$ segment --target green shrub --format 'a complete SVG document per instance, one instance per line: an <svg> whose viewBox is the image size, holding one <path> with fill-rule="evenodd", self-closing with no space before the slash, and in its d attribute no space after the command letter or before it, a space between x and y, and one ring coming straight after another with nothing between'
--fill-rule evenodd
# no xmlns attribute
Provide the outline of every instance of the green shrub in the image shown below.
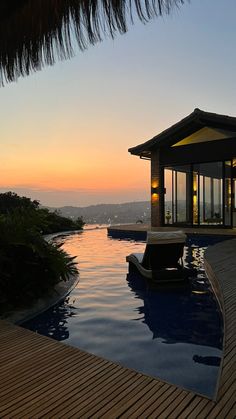
<svg viewBox="0 0 236 419"><path fill-rule="evenodd" d="M66 217L61 216L57 211L51 212L46 208L39 208L39 201L35 200L33 202L30 198L24 197L19 197L16 193L10 192L5 193L0 193L0 214L5 215L9 215L14 216L15 214L18 216L29 219L29 223L36 228L43 234L48 234L65 231L72 230L79 230L83 228L84 224L82 217L78 217L75 221Z"/></svg>
<svg viewBox="0 0 236 419"><path fill-rule="evenodd" d="M23 201L13 194L7 194L7 197L0 196L0 307L2 313L6 308L24 306L30 304L34 300L47 294L58 282L62 280L66 281L70 276L78 273L74 257L70 257L59 245L49 243L43 239L42 231L45 232L50 224L50 219L47 212L39 209L37 201ZM62 225L58 220L58 226ZM54 232L52 227L50 232Z"/></svg>

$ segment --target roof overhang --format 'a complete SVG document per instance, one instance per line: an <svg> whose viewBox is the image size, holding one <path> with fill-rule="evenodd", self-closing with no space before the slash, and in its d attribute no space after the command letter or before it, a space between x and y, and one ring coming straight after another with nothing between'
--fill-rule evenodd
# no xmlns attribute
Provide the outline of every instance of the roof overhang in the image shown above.
<svg viewBox="0 0 236 419"><path fill-rule="evenodd" d="M206 112L196 108L192 113L180 121L151 139L128 150L131 154L140 156L142 158L150 158L151 156L152 150L159 149L165 147L171 147L175 145L194 144L198 142L203 142L221 140L225 138L229 138L236 137L236 118L224 115Z"/></svg>

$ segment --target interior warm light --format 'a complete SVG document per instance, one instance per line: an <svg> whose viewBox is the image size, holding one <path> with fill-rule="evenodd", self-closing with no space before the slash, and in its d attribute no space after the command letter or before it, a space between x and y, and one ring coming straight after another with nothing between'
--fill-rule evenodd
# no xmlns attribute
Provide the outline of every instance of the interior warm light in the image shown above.
<svg viewBox="0 0 236 419"><path fill-rule="evenodd" d="M198 221L198 204L197 199L198 201L197 194L197 180L198 182L197 174L195 173L193 173L193 222L196 224Z"/></svg>
<svg viewBox="0 0 236 419"><path fill-rule="evenodd" d="M159 194L160 192L158 187L154 188L152 186L151 190L151 194Z"/></svg>
<svg viewBox="0 0 236 419"><path fill-rule="evenodd" d="M154 203L158 202L159 195L157 194L159 193L152 193L151 198L152 203Z"/></svg>
<svg viewBox="0 0 236 419"><path fill-rule="evenodd" d="M226 192L225 203L226 208L229 210L231 206L231 179L227 179L229 178L225 179L225 186L226 184L225 188Z"/></svg>
<svg viewBox="0 0 236 419"><path fill-rule="evenodd" d="M151 182L151 202L154 204L158 202L159 198L159 183L158 179L152 179Z"/></svg>
<svg viewBox="0 0 236 419"><path fill-rule="evenodd" d="M152 180L151 185L151 186L153 189L157 189L159 185L157 180Z"/></svg>
<svg viewBox="0 0 236 419"><path fill-rule="evenodd" d="M193 294L197 294L202 295L207 294L207 291L193 290L192 292Z"/></svg>

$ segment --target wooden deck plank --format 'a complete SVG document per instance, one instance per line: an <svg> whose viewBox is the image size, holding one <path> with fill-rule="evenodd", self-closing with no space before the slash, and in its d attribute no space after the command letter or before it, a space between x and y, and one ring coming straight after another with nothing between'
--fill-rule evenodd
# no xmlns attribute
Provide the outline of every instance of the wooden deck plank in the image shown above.
<svg viewBox="0 0 236 419"><path fill-rule="evenodd" d="M208 419L223 418L231 419L235 419L236 417L236 411L235 407L236 407L235 397L232 397L231 399L227 401L221 409L220 409L218 404L217 407L212 409L212 410L208 416Z"/></svg>
<svg viewBox="0 0 236 419"><path fill-rule="evenodd" d="M76 415L79 409L80 415L84 415L84 411L90 410L90 406L94 408L94 406L97 410L102 403L100 399L104 400L106 396L107 392L111 392L113 388L114 393L122 387L128 388L131 381L137 384L138 378L134 375L130 377L129 373L126 371L119 375L121 376L115 378L114 387L113 386L113 377L110 377L109 380L104 380L103 384L98 388L95 386L92 393L90 392L88 400L87 398L86 391L79 400L75 400L73 404L69 406L67 404L63 405L60 411L64 416L73 417L74 413ZM97 400L97 395L101 397ZM94 392L96 395L94 398ZM96 392L99 391L99 394ZM54 414L54 410L52 413Z"/></svg>
<svg viewBox="0 0 236 419"><path fill-rule="evenodd" d="M51 380L44 381L41 385L35 387L33 392L26 393L16 402L19 406L19 410L15 410L14 406L12 404L6 412L10 413L14 410L18 414L27 410L30 414L31 409L35 410L39 404L41 408L50 398L50 405L53 401L53 396L56 391L57 396L62 396L64 390L67 394L70 390L70 386L74 386L77 382L83 383L87 383L87 379L88 371L84 371L83 367L80 371L77 366L77 374L74 374L75 368L74 364L67 370L63 369L61 373L57 375L54 374ZM98 359L98 363L92 366L89 366L87 370L94 371L99 374L100 370L104 368L104 364L99 367L100 364Z"/></svg>
<svg viewBox="0 0 236 419"><path fill-rule="evenodd" d="M123 400L123 396L122 392L116 399L111 400L108 404L106 403L104 407L93 413L94 419L98 415L100 417L107 418L111 419L119 417L131 407L141 400L144 394L148 394L151 389L156 386L154 381L150 381L149 383L145 383L139 386L140 390L137 392L135 387Z"/></svg>
<svg viewBox="0 0 236 419"><path fill-rule="evenodd" d="M138 409L136 409L136 406L133 406L133 412L132 414L132 410L130 414L130 410L126 412L125 411L123 415L121 415L122 419L123 417L129 419L133 418L142 417L142 415L145 411L145 416L147 410L156 400L160 398L162 394L164 394L169 386L168 386L164 383L160 382L157 383L159 384L156 391L154 395L149 398L146 404L138 403L137 405Z"/></svg>
<svg viewBox="0 0 236 419"><path fill-rule="evenodd" d="M1 361L0 370L2 378L6 373L6 376L9 370L9 365L13 371L14 366L14 372L17 368L21 367L21 368L28 364L32 357L33 352L37 358L41 357L45 358L45 350L48 354L53 353L56 355L57 352L61 353L61 350L57 348L57 351L54 345L46 344L48 345L37 345L37 341L34 346L29 346L27 345L23 348L19 347L19 350L13 351L11 355L7 357L1 356ZM2 355L2 351L0 349L0 355Z"/></svg>
<svg viewBox="0 0 236 419"><path fill-rule="evenodd" d="M165 414L166 416L166 411L170 406L178 406L178 404L186 395L186 393L185 392L181 392L177 389L171 394L149 415L150 419L153 419L157 417Z"/></svg>
<svg viewBox="0 0 236 419"><path fill-rule="evenodd" d="M77 397L77 401L81 404L84 399L87 399L87 394L91 391L94 395L94 391L98 385L101 389L104 385L104 381L110 383L113 379L119 380L126 375L129 374L121 368L123 367L118 367L115 365L108 370L102 366L98 368L100 369L95 369L86 374L82 379L78 376L74 377L74 381L69 383L69 385L63 386L60 394L54 391L49 398L44 398L43 403L36 407L33 406L32 412L37 413L38 411L45 416L48 413L53 410L54 414L55 409L61 406L60 413L63 407L71 411L71 405L70 400L74 393Z"/></svg>
<svg viewBox="0 0 236 419"><path fill-rule="evenodd" d="M4 360L4 364L0 367L0 371L2 376L9 367L10 366L16 368L22 365L24 366L28 366L28 365L32 360L32 354L33 354L40 360L41 358L45 360L45 351L51 357L54 353L55 358L59 352L59 354L66 350L66 347L58 347L53 344L49 345L50 344L42 345L35 345L34 347L30 346L28 351L26 346L23 354L20 354L19 351L14 352L14 358L9 360ZM87 357L86 355L80 352L76 355L80 356ZM69 352L69 354L67 350L67 354L74 356L74 352ZM0 350L0 354L2 353Z"/></svg>
<svg viewBox="0 0 236 419"><path fill-rule="evenodd" d="M10 377L8 381L3 383L1 390L1 398L6 396L10 397L11 393L15 395L19 394L21 390L27 391L27 389L31 387L32 377L39 383L41 379L45 380L45 376L48 376L52 372L56 374L58 370L61 371L61 367L62 363L68 367L71 365L75 365L75 361L74 356L71 356L63 352L60 354L58 354L56 360L54 358L54 353L52 357L48 357L48 361L51 362L51 365L47 365L42 361L37 364L37 369L34 362L32 362L27 370L20 371L20 372L16 377L13 373L13 378ZM81 357L78 361L82 362ZM29 373L33 370L33 374ZM65 355L67 356L65 361Z"/></svg>
<svg viewBox="0 0 236 419"><path fill-rule="evenodd" d="M141 399L140 399L128 409L120 415L120 418L128 418L130 419L134 417L140 417L141 413L142 413L146 406L151 405L153 399L155 400L157 396L157 391L162 387L163 383L159 382L155 382L154 386L147 392L144 393Z"/></svg>
<svg viewBox="0 0 236 419"><path fill-rule="evenodd" d="M210 403L204 406L200 413L197 417L198 419L207 418L215 419L216 418L220 418L224 419L228 417L221 414L222 409L228 407L228 404L230 404L232 400L235 402L235 397L232 398L232 396L235 396L235 389L230 388L226 395L217 402L218 403L210 404ZM227 409L230 410L230 409L231 408Z"/></svg>
<svg viewBox="0 0 236 419"><path fill-rule="evenodd" d="M134 376L131 380L129 379L123 383L119 382L114 386L112 381L112 386L107 386L102 389L102 391L99 389L96 393L96 399L92 396L87 404L87 399L85 405L81 406L82 407L80 415L86 415L92 416L96 413L98 418L102 416L100 412L104 406L107 408L107 404L112 400L118 403L121 399L123 403L125 398L130 396L130 391L136 392L142 390L146 385L146 377ZM76 417L77 413L77 409L75 409L69 413L71 418Z"/></svg>
<svg viewBox="0 0 236 419"><path fill-rule="evenodd" d="M150 405L145 409L145 415L148 417L160 407L162 406L162 405L165 401L176 389L175 387L169 386L171 387L167 388L165 392L159 397Z"/></svg>
<svg viewBox="0 0 236 419"><path fill-rule="evenodd" d="M22 385L21 387L14 391L15 396L13 400L13 403L19 402L21 400L26 401L26 396L29 397L37 393L38 397L41 389L44 393L46 386L48 390L51 382L54 387L55 376L58 381L60 377L64 380L67 373L73 372L76 367L79 372L87 371L90 367L90 371L93 364L91 360L91 365L88 365L87 361L82 363L77 360L77 365L74 358L75 357L65 360L62 369L61 362L57 367L53 368L53 375L52 377L45 373L48 369L44 370L41 374L37 376L37 386L34 386L34 388L31 388L30 384L32 381L32 376L29 376L26 385ZM94 366L96 371L100 364L102 364L100 367L104 369L104 364L101 360L97 360ZM7 399L4 394L4 400L6 404ZM10 406L13 404L11 402ZM82 373L81 378L82 380ZM9 399L9 393L8 396Z"/></svg>
<svg viewBox="0 0 236 419"><path fill-rule="evenodd" d="M219 390L218 401L220 401L220 400L228 390L233 384L234 383L236 379L236 375L235 371L232 373L233 374L228 376L224 383L222 383L222 385L220 389Z"/></svg>
<svg viewBox="0 0 236 419"><path fill-rule="evenodd" d="M57 405L52 406L52 408L46 412L44 410L44 418L52 417L52 410L54 418L63 411L64 418L68 416L69 412L79 405L81 407L82 403L87 399L87 390L85 391L80 390L79 397L74 397L78 391L76 388L73 393L71 391L69 400L64 394ZM130 380L130 375L126 370L125 372L121 366L120 369L115 372L116 373L112 372L112 374L108 375L106 370L104 370L96 381L88 382L88 392L96 392L97 387L99 384L100 388L106 384L112 385L113 379L119 378L117 379L122 380ZM89 379L94 379L90 375ZM99 381L101 378L101 382Z"/></svg>
<svg viewBox="0 0 236 419"><path fill-rule="evenodd" d="M175 403L171 403L165 410L164 412L166 417L170 417L174 415L177 416L179 416L186 408L193 400L195 396L194 394L190 393L182 393L177 399L176 397Z"/></svg>
<svg viewBox="0 0 236 419"><path fill-rule="evenodd" d="M227 346L225 352L225 357L227 356L227 352L231 350L231 347L236 348L236 345L235 336L232 334L230 338L227 338Z"/></svg>
<svg viewBox="0 0 236 419"><path fill-rule="evenodd" d="M199 396L194 396L194 397L184 409L183 408L181 412L177 411L176 414L176 417L180 417L182 419L188 419L192 417L196 417L197 415L197 411L200 399ZM172 415L175 414L175 412L171 412L168 417L171 419ZM209 403L209 400L205 399L204 400L205 404Z"/></svg>

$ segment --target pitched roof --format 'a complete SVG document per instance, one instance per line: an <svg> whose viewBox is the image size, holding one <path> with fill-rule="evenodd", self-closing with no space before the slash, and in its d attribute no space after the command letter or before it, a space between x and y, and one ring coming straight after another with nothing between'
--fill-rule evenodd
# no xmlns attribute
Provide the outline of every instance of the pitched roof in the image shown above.
<svg viewBox="0 0 236 419"><path fill-rule="evenodd" d="M131 154L138 155L142 156L149 155L152 149L159 148L172 145L189 135L204 127L212 127L226 130L236 132L236 117L234 117L213 113L207 112L196 108L193 112L183 119L173 125L159 134L155 136L149 140L134 147L129 148L128 150Z"/></svg>

